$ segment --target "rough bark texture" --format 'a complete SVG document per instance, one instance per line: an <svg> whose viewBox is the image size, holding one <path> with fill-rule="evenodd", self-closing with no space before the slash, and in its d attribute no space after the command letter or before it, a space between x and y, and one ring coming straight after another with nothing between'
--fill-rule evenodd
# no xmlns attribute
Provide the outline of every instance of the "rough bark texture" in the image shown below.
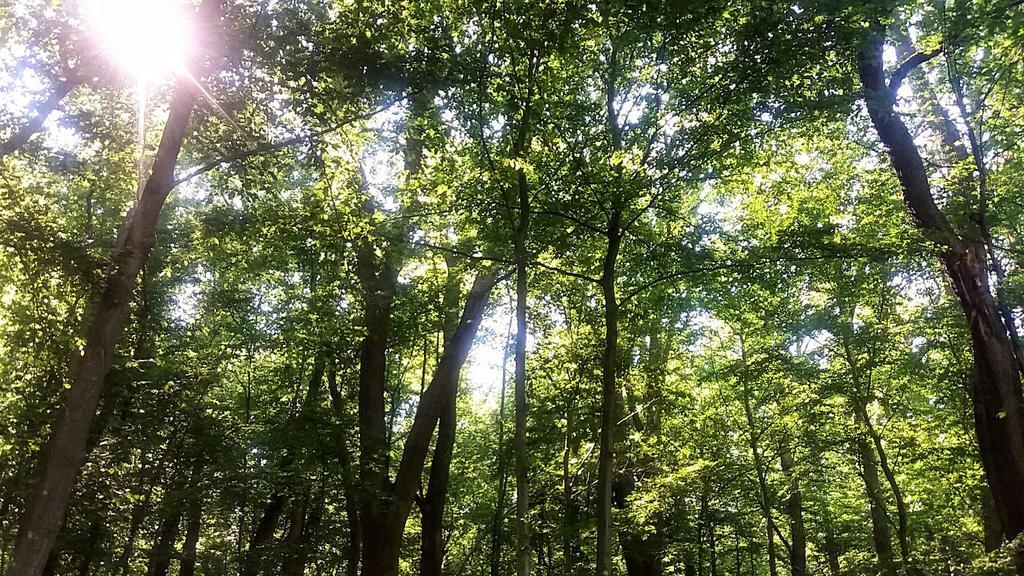
<svg viewBox="0 0 1024 576"><path fill-rule="evenodd" d="M190 80L181 80L178 84L169 106L169 114L150 175L135 205L127 215L103 283L102 293L92 309L82 352L72 359L63 405L55 423L46 448L47 457L19 530L10 576L38 576L42 571L62 525L68 500L75 480L84 460L90 427L94 419L106 376L110 369L114 350L127 318L137 277L155 243L157 220L174 181L174 170L182 143L186 135L195 97ZM200 12L206 12L217 3L206 0Z"/></svg>
<svg viewBox="0 0 1024 576"><path fill-rule="evenodd" d="M974 369L972 397L976 430L983 467L1007 538L1013 539L1024 530L1024 460L1024 418L1021 413L1021 386L1019 366L1005 326L995 306L988 280L988 255L979 230L955 231L935 203L925 166L912 136L894 108L894 95L886 83L882 57L884 38L879 29L858 53L858 68L868 110L879 137L885 146L901 185L908 209L925 236L941 247L940 259L964 314L971 334Z"/></svg>

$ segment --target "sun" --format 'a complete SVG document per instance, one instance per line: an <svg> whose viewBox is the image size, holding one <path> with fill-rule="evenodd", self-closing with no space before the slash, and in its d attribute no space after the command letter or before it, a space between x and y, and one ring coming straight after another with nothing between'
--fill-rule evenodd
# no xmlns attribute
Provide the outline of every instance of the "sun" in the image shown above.
<svg viewBox="0 0 1024 576"><path fill-rule="evenodd" d="M170 78L183 71L193 45L190 25L181 4L172 0L87 0L86 15L90 32L104 56L123 72L141 83L152 84Z"/></svg>

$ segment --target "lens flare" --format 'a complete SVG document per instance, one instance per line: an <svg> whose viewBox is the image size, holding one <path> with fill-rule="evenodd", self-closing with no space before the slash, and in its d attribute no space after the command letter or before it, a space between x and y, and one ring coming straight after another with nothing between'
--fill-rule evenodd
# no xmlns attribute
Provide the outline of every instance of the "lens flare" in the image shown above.
<svg viewBox="0 0 1024 576"><path fill-rule="evenodd" d="M91 0L86 7L89 29L104 56L113 63L124 73L143 83L151 84L167 79L183 71L193 43L190 26L181 5L171 0Z"/></svg>

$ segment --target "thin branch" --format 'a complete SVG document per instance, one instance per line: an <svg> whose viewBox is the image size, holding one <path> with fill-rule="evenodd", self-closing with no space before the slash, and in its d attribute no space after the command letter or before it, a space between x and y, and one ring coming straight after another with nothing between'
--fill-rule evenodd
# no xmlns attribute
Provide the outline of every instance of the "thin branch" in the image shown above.
<svg viewBox="0 0 1024 576"><path fill-rule="evenodd" d="M600 279L584 274L565 269L552 265L544 263L538 260L533 260L530 264L538 266L541 268L571 277L597 284L600 284Z"/></svg>
<svg viewBox="0 0 1024 576"><path fill-rule="evenodd" d="M266 143L247 150L226 154L195 169L176 179L172 184L171 189L196 177L211 171L225 164L271 153L289 147L313 140L338 130L361 120L369 119L376 115L389 109L406 98L407 93L392 100L382 107L360 114L346 118L330 127L309 134L292 137L275 143Z"/></svg>

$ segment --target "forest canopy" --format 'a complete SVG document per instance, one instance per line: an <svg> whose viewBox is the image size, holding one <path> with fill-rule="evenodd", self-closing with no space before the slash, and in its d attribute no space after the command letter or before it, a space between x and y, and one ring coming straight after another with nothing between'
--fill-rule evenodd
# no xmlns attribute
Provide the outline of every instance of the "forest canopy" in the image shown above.
<svg viewBox="0 0 1024 576"><path fill-rule="evenodd" d="M1024 326L1024 4L1017 0L8 0L0 4L0 568L7 576L330 575L603 576L1024 575L1024 405L1020 333Z"/></svg>

